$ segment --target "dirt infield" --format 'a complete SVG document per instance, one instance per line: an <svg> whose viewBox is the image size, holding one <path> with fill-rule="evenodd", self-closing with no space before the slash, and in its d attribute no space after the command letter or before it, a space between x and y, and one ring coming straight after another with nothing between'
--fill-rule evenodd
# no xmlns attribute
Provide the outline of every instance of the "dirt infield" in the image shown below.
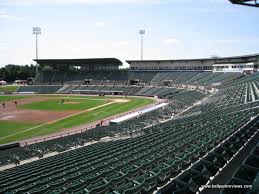
<svg viewBox="0 0 259 194"><path fill-rule="evenodd" d="M81 111L70 110L66 111L51 111L35 110L21 109L16 108L14 101L8 101L4 103L6 104L4 109L1 102L0 109L0 121L15 121L19 122L38 123L44 123L53 121L79 112ZM48 100L51 98L45 97L34 97L32 98L28 98L16 100L19 106L20 105L27 104L29 103Z"/></svg>
<svg viewBox="0 0 259 194"><path fill-rule="evenodd" d="M23 146L36 143L36 142L40 142L53 139L58 138L62 136L65 136L77 133L79 133L83 130L88 130L93 127L96 127L97 124L100 124L100 122L103 122L103 125L109 125L110 120L114 119L127 114L141 110L144 108L146 108L152 106L152 105L146 105L146 106L139 108L134 109L130 111L116 115L111 116L104 119L92 122L86 124L73 127L66 129L62 129L64 130L53 133L41 136L30 138L20 141L21 145L22 146ZM155 101L154 105L156 103L161 103L166 101L163 99L155 99L151 97L142 97L142 96L138 98L147 98L154 99ZM112 100L118 103L128 102L130 100L124 99L114 99Z"/></svg>
<svg viewBox="0 0 259 194"><path fill-rule="evenodd" d="M48 124L56 122L65 118L68 118L72 116L96 109L100 107L106 106L110 104L117 103L126 103L130 101L130 99L121 98L119 95L118 98L110 98L105 104L88 109L82 110L67 110L63 111L43 110L34 110L26 109L20 108L22 107L17 108L15 102L16 101L18 105L30 104L30 103L42 101L53 100L53 98L57 98L57 96L53 96L48 95L44 96L37 96L29 98L19 99L11 101L5 101L5 109L0 102L0 121L7 121L31 123L37 123L38 125L27 130L35 129L42 126ZM31 144L36 142L34 141L44 138L50 139L56 136L69 133L78 132L84 129L88 129L95 126L101 122L105 125L107 125L111 119L118 117L118 114L105 119L70 128L46 135L26 139L20 141L22 144L27 143ZM74 102L72 98L71 101L63 102L69 104L79 104L75 100ZM119 115L123 115L133 111L137 111L139 108L125 113L119 114ZM154 99L157 103L161 101L160 99ZM79 99L78 96L74 99ZM148 98L147 96L142 98ZM148 105L144 107L151 106ZM83 99L85 98L80 98Z"/></svg>
<svg viewBox="0 0 259 194"><path fill-rule="evenodd" d="M48 123L62 119L71 116L69 115L74 115L83 111L81 110L73 110L59 111L37 110L32 110L26 109L16 108L14 101L9 101L5 102L5 108L3 108L2 102L0 105L0 121L15 121L19 122L38 123ZM44 101L54 99L50 97L33 97L31 98L19 99L15 101L20 105L27 104L35 102ZM129 101L130 100L120 99L111 99L110 102L121 103L125 103ZM71 101L67 102L64 102L64 104L79 104L79 102L76 102Z"/></svg>

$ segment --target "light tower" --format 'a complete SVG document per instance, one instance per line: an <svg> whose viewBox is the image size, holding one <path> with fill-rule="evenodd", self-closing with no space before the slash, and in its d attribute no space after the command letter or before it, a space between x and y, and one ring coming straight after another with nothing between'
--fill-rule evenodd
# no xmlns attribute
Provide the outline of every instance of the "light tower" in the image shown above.
<svg viewBox="0 0 259 194"><path fill-rule="evenodd" d="M41 33L41 28L39 27L33 27L33 34L37 35L36 36L36 60L38 60L38 35L42 34ZM36 76L38 73L38 66L36 63Z"/></svg>
<svg viewBox="0 0 259 194"><path fill-rule="evenodd" d="M139 33L141 37L141 60L143 60L143 37L145 34L145 30L139 30Z"/></svg>
<svg viewBox="0 0 259 194"><path fill-rule="evenodd" d="M33 27L33 34L37 35L36 36L36 59L38 59L38 35L42 34L41 33L41 28L39 27Z"/></svg>

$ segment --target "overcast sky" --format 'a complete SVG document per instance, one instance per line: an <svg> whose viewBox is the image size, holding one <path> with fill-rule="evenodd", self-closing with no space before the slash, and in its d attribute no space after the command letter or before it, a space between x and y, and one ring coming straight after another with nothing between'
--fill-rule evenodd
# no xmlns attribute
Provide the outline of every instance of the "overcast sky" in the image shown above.
<svg viewBox="0 0 259 194"><path fill-rule="evenodd" d="M227 0L106 0L0 0L0 66L8 64L30 64L35 55L35 38L32 34L32 26L39 26L43 29L39 39L39 58L83 58L106 57L115 57L123 60L140 58L140 37L138 33L138 29L146 29L144 44L144 59L166 59L210 57L214 55L221 56L232 56L259 53L259 9L233 5Z"/></svg>

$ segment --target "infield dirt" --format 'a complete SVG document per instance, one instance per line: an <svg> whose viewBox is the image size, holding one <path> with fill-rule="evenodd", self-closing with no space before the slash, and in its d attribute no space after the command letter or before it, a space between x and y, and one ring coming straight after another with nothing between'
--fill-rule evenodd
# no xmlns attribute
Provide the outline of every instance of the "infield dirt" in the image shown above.
<svg viewBox="0 0 259 194"><path fill-rule="evenodd" d="M7 121L27 122L30 123L44 123L53 121L76 113L80 112L80 110L71 110L61 111L33 110L16 108L14 101L9 101L5 102L5 107L4 109L1 103L0 110L0 120ZM29 104L29 103L43 101L51 99L52 98L44 97L33 97L31 98L20 99L16 100L18 104L18 105Z"/></svg>

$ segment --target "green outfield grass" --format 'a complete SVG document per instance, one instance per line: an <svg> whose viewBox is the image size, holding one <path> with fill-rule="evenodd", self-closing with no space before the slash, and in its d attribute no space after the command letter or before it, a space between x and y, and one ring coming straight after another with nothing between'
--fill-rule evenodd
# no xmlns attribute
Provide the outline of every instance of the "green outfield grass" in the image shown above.
<svg viewBox="0 0 259 194"><path fill-rule="evenodd" d="M0 95L0 102L7 101L15 100L18 99L22 99L32 97L30 96L21 96L7 95Z"/></svg>
<svg viewBox="0 0 259 194"><path fill-rule="evenodd" d="M27 129L33 127L37 126L40 124L32 123L24 123L16 122L4 121L0 121L0 138L13 134L14 134ZM9 140L1 139L0 140L1 143L6 143L10 142ZM16 139L14 138L10 141L16 141Z"/></svg>
<svg viewBox="0 0 259 194"><path fill-rule="evenodd" d="M83 110L92 108L107 103L107 100L103 99L81 99L65 98L64 102L62 105L61 100L63 98L56 98L50 100L34 102L29 104L19 105L18 108L26 109L41 110L51 110L56 111L75 110Z"/></svg>
<svg viewBox="0 0 259 194"><path fill-rule="evenodd" d="M2 128L2 121L0 121L0 131L5 130L10 130L10 132L6 132L0 133L0 144L21 140L34 137L53 133L64 129L73 127L88 123L107 118L108 117L129 111L138 108L154 103L154 100L150 99L133 97L128 97L129 102L123 103L117 103L110 104L106 106L100 107L91 111L82 113L71 117L60 120L51 124L39 124L39 126L31 130L23 132L25 130L32 127L35 127L35 124L16 123L16 124L7 126ZM87 102L91 104L100 103L104 104L109 102L110 97L86 97L78 96L79 100L83 100L80 98L88 99ZM72 101L76 100L74 95L70 97L66 97ZM93 105L87 105L90 107ZM19 125L19 128L15 127ZM8 135L12 136L6 137Z"/></svg>
<svg viewBox="0 0 259 194"><path fill-rule="evenodd" d="M21 86L13 86L9 85L11 86L0 86L0 92L14 92Z"/></svg>

